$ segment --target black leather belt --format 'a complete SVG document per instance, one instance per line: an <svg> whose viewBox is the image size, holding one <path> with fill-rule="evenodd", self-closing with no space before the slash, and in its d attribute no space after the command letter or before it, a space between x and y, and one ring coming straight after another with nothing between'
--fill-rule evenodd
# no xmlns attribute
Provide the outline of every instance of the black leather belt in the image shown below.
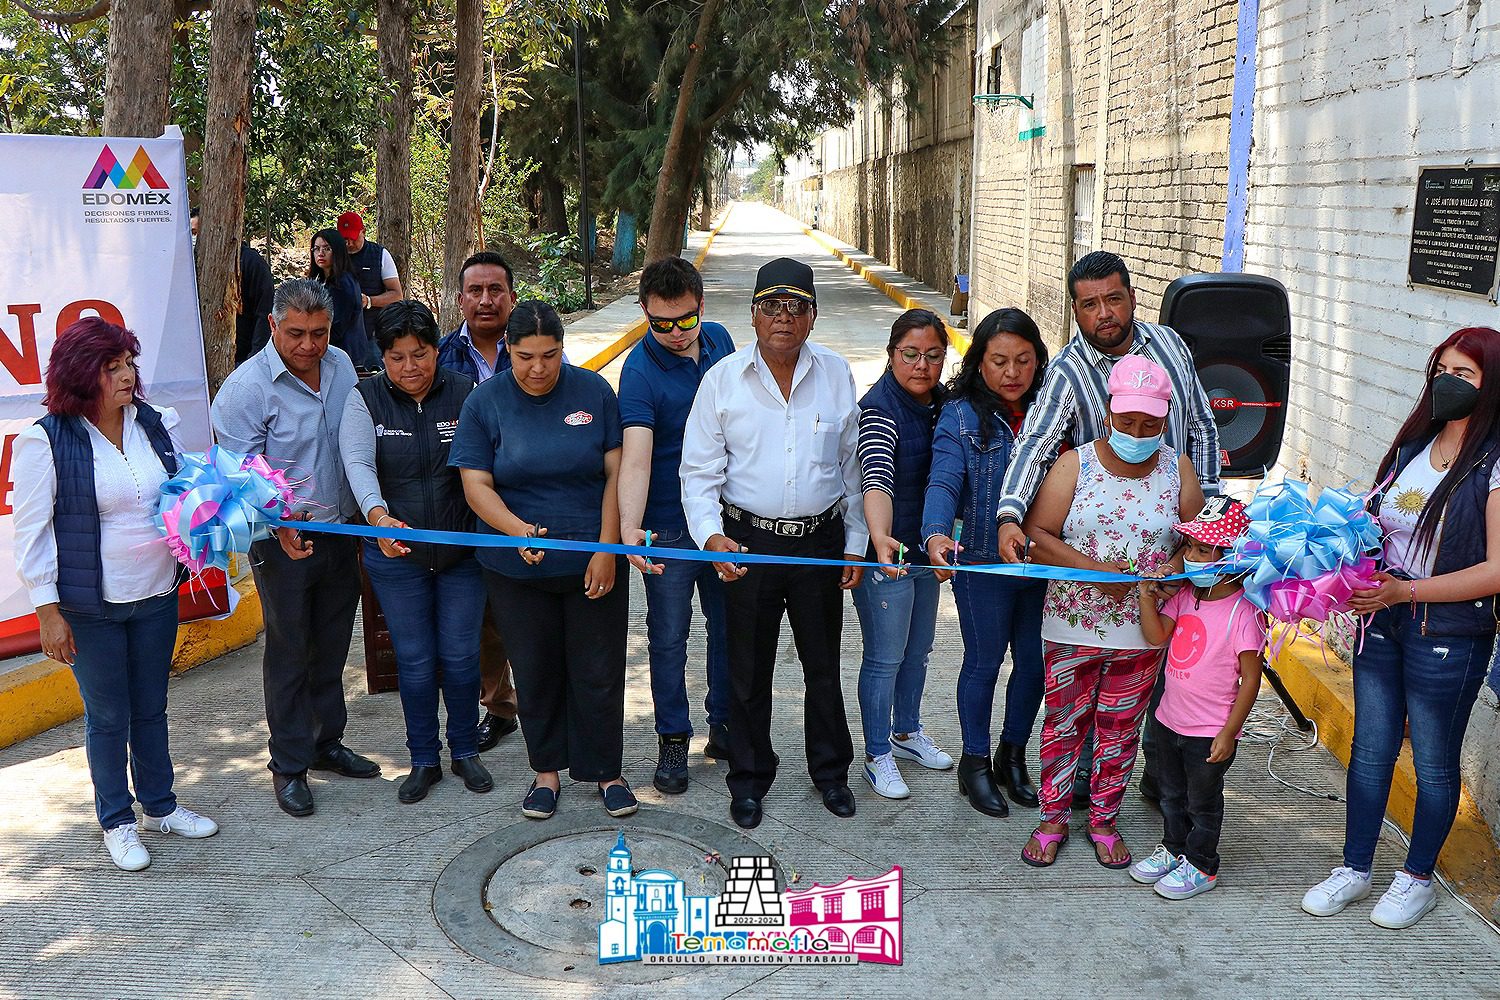
<svg viewBox="0 0 1500 1000"><path fill-rule="evenodd" d="M745 510L727 502L723 502L722 506L726 516L732 520L743 523L760 530L786 537L800 537L808 535L840 516L837 503L822 513L808 517L794 518L767 518Z"/></svg>

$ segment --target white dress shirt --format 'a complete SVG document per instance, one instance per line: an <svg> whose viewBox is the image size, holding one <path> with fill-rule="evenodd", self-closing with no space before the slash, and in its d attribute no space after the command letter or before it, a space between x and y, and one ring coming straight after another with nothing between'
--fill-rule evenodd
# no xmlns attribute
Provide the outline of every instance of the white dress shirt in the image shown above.
<svg viewBox="0 0 1500 1000"><path fill-rule="evenodd" d="M686 423L680 469L684 510L692 537L701 548L711 536L723 533L721 500L766 518L808 518L841 503L845 527L845 554L864 555L869 537L864 517L858 454L858 409L851 367L841 355L810 341L804 344L795 364L789 398L785 398L755 342L740 349L711 368L703 378Z"/></svg>
<svg viewBox="0 0 1500 1000"><path fill-rule="evenodd" d="M164 594L175 588L178 565L159 530L156 512L161 486L168 477L144 429L135 419L135 404L124 407L123 452L115 447L91 422L84 420L92 447L95 489L99 516L103 601L110 603L128 603ZM53 521L57 481L51 445L45 429L35 424L18 434L13 446L14 530L17 571L34 607L57 603L58 557ZM174 408L161 408L162 423L170 434L180 421ZM181 444L172 434L173 452L182 453Z"/></svg>

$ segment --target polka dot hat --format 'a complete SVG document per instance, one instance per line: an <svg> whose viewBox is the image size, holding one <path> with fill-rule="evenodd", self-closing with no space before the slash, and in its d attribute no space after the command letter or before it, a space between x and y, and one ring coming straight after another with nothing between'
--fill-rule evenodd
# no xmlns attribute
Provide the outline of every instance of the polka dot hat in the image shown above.
<svg viewBox="0 0 1500 1000"><path fill-rule="evenodd" d="M1206 498L1204 506L1194 521L1177 524L1175 529L1182 535L1215 547L1228 548L1247 531L1250 524L1244 504L1232 498L1220 495Z"/></svg>

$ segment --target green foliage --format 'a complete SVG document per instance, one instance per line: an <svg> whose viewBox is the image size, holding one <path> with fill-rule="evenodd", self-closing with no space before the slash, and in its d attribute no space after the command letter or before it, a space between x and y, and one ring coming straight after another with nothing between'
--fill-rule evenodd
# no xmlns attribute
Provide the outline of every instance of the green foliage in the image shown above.
<svg viewBox="0 0 1500 1000"><path fill-rule="evenodd" d="M780 161L774 156L765 156L746 180L746 192L748 196L770 204L775 200L775 185L780 169Z"/></svg>
<svg viewBox="0 0 1500 1000"><path fill-rule="evenodd" d="M107 45L107 32L103 19L78 25L53 25L39 22L5 0L0 0L0 122L6 132L66 135L98 135L102 121Z"/></svg>

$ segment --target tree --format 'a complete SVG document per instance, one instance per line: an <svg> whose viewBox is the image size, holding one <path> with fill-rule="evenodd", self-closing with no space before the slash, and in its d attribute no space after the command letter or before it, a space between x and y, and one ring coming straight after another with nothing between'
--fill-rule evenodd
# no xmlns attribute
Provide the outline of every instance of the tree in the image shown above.
<svg viewBox="0 0 1500 1000"><path fill-rule="evenodd" d="M103 129L105 135L153 137L160 135L166 125L170 94L172 37L175 5L168 0L113 0L109 10L110 26L105 91Z"/></svg>
<svg viewBox="0 0 1500 1000"><path fill-rule="evenodd" d="M445 221L444 292L440 306L440 324L445 331L459 325L457 297L461 264L472 252L479 230L478 192L479 176L479 121L482 108L483 36L482 0L456 0L456 46L451 127L449 190L449 203Z"/></svg>
<svg viewBox="0 0 1500 1000"><path fill-rule="evenodd" d="M387 84L378 101L379 124L375 140L377 209L380 241L391 254L404 283L408 280L411 245L412 197L411 183L412 161L410 148L413 117L413 53L412 20L415 12L412 0L380 0L377 27L377 48L380 73Z"/></svg>
<svg viewBox="0 0 1500 1000"><path fill-rule="evenodd" d="M255 53L256 0L214 0L208 103L205 115L205 147L200 199L201 224L197 250L199 303L210 393L215 392L234 367L236 314L241 310L239 263L244 224L248 137L251 111L251 63Z"/></svg>

